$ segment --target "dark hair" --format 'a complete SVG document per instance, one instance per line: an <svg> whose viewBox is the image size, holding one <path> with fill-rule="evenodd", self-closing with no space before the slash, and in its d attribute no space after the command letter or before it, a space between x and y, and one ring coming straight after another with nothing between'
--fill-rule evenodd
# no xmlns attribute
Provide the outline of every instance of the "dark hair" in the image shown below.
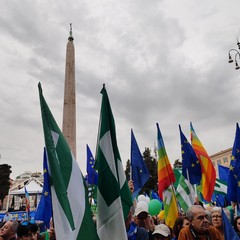
<svg viewBox="0 0 240 240"><path fill-rule="evenodd" d="M240 216L237 216L234 220L233 225L234 229L236 232L240 232L237 227L237 220L239 220L240 218Z"/></svg>
<svg viewBox="0 0 240 240"><path fill-rule="evenodd" d="M184 216L179 216L176 220L174 225L173 227L173 231L174 235L178 238L178 236L180 232L183 227L184 219L190 220L186 217Z"/></svg>
<svg viewBox="0 0 240 240"><path fill-rule="evenodd" d="M28 236L30 231L29 230L29 226L28 225L24 225L20 224L17 229L17 235L18 237L22 237L27 235Z"/></svg>
<svg viewBox="0 0 240 240"><path fill-rule="evenodd" d="M38 225L35 223L31 223L29 222L28 224L30 232L36 233L38 230Z"/></svg>

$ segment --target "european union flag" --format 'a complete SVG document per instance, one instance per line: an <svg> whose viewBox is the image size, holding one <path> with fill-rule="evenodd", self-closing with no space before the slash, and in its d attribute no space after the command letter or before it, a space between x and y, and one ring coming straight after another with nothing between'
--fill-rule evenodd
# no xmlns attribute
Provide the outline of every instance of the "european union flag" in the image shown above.
<svg viewBox="0 0 240 240"><path fill-rule="evenodd" d="M228 167L218 164L218 167L219 179L227 183L228 181L228 179L229 167Z"/></svg>
<svg viewBox="0 0 240 240"><path fill-rule="evenodd" d="M240 131L238 123L236 125L236 131L234 143L232 151L231 161L229 169L228 180L228 186L227 193L229 201L235 202L239 203L238 204L239 207L240 199Z"/></svg>
<svg viewBox="0 0 240 240"><path fill-rule="evenodd" d="M192 147L182 132L181 129L180 124L179 126L181 143L182 163L182 173L185 178L189 180L191 184L199 184L201 180L202 177L201 166L195 153Z"/></svg>
<svg viewBox="0 0 240 240"><path fill-rule="evenodd" d="M131 131L131 170L132 178L134 186L134 190L133 197L136 197L137 195L144 185L148 180L150 176L149 172L146 166L139 148L132 130Z"/></svg>
<svg viewBox="0 0 240 240"><path fill-rule="evenodd" d="M93 157L92 153L88 145L87 146L87 174L88 184L92 184L97 185L98 183L98 174L95 169L94 167L95 161Z"/></svg>
<svg viewBox="0 0 240 240"><path fill-rule="evenodd" d="M239 240L239 238L237 234L233 228L227 217L225 213L222 208L222 218L224 230L224 239L227 240Z"/></svg>
<svg viewBox="0 0 240 240"><path fill-rule="evenodd" d="M35 215L35 220L42 220L47 227L48 229L50 226L50 220L52 216L52 204L51 193L48 168L47 159L47 155L45 147L44 149L43 168L44 177L44 181L41 198Z"/></svg>

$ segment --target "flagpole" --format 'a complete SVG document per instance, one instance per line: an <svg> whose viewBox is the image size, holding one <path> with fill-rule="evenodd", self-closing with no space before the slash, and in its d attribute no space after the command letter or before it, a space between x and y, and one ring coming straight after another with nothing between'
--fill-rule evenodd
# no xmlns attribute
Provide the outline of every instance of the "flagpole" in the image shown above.
<svg viewBox="0 0 240 240"><path fill-rule="evenodd" d="M199 203L198 200L197 191L196 184L193 185L193 187L194 185L194 193L196 202ZM186 170L187 178L188 182L187 180L187 184L190 190L190 184L191 184L192 185L191 183L190 182L190 180L188 168Z"/></svg>

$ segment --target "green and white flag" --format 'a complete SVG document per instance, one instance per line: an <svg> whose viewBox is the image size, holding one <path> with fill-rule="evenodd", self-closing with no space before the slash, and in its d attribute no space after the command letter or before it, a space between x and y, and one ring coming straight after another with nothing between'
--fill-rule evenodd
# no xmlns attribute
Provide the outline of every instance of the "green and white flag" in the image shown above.
<svg viewBox="0 0 240 240"><path fill-rule="evenodd" d="M181 175L179 179L178 184L176 191L176 197L181 207L184 211L185 213L188 209L188 208L194 204L194 200L195 198L194 194L194 190L192 186L188 180L182 175Z"/></svg>
<svg viewBox="0 0 240 240"><path fill-rule="evenodd" d="M227 186L226 182L219 179L216 179L214 190L214 194L219 194L226 195L227 193Z"/></svg>
<svg viewBox="0 0 240 240"><path fill-rule="evenodd" d="M115 128L115 123L107 93L104 85L101 92L102 96L102 101L98 137L96 159L96 164L98 172L97 210L98 208L97 221L97 230L100 240L111 240L115 238L119 240L127 240L127 237L125 224L125 220L128 215L132 202L131 194L127 183L120 156L118 149Z"/></svg>
<svg viewBox="0 0 240 240"><path fill-rule="evenodd" d="M53 216L56 235L56 239L80 240L85 239L97 240L99 239L97 234L95 225L93 221L91 211L88 200L88 194L84 179L80 169L66 141L53 116L42 94L41 84L39 83L38 85L44 134L47 153L50 177L50 180L52 184L51 188L53 209Z"/></svg>

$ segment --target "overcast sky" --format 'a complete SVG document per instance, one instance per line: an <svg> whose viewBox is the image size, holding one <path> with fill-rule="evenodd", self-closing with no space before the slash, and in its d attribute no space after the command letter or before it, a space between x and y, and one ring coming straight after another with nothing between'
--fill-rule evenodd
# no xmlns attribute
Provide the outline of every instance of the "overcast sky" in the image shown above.
<svg viewBox="0 0 240 240"><path fill-rule="evenodd" d="M204 0L200 1L184 0L130 0L105 0L97 1L93 0L71 1L10 0L3 3L0 9L0 74L1 78L0 97L0 163L6 163L12 166L12 179L27 170L34 172L38 171L42 172L42 161L44 143L37 83L41 82L44 96L57 122L61 128L62 122L66 46L69 33L69 23L73 23L73 33L75 49L77 109L77 160L84 174L86 170L86 143L95 155L101 100L101 88L105 82L115 119L119 149L124 166L126 161L130 156L130 131L132 127L141 152L146 147L153 149L157 134L155 122L159 123L169 158L172 163L177 159L181 160L180 141L178 124L180 124L185 135L189 140L189 124L191 120L199 138L210 155L233 146L235 131L235 124L240 121L240 70L236 71L233 64L228 64L228 51L232 48L236 48L237 38L240 38L240 0Z"/></svg>

